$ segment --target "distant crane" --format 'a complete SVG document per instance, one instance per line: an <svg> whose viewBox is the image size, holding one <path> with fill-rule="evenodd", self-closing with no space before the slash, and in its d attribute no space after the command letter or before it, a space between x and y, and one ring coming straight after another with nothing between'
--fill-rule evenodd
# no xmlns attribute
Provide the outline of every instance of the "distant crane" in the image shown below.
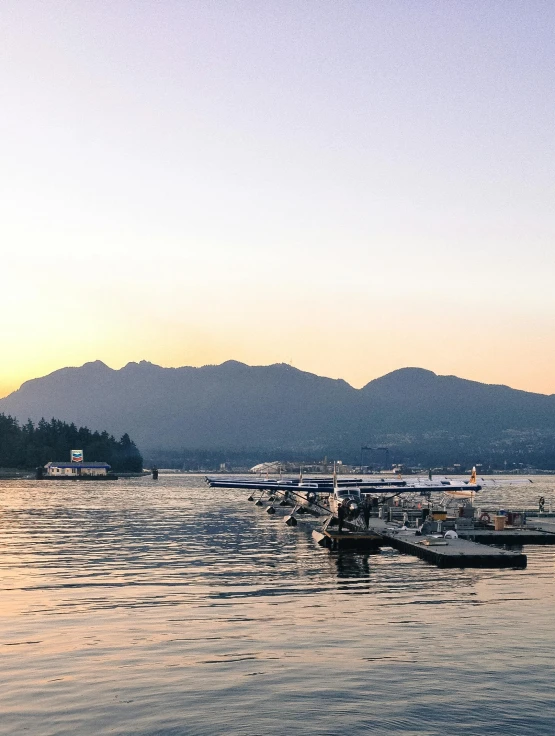
<svg viewBox="0 0 555 736"><path fill-rule="evenodd" d="M363 471L363 454L365 451L384 452L385 454L384 458L385 462L386 469L389 465L389 449L386 447L376 447L376 448L368 446L362 445L361 447L360 470L361 474Z"/></svg>

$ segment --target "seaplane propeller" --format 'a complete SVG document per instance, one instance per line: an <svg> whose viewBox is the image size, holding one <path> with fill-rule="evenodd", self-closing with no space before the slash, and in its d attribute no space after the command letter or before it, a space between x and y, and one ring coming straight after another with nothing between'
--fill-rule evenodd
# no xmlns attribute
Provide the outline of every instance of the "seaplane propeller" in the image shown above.
<svg viewBox="0 0 555 736"><path fill-rule="evenodd" d="M318 494L314 491L308 491L306 495L306 499L309 504L317 503L318 499Z"/></svg>

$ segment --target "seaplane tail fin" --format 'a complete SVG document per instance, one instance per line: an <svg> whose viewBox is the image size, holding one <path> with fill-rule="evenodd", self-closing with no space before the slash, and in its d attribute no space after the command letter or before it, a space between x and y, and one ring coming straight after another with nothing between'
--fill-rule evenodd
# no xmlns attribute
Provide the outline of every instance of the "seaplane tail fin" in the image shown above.
<svg viewBox="0 0 555 736"><path fill-rule="evenodd" d="M475 465L472 469L472 470L470 478L469 483L475 485L477 482L476 472L476 468Z"/></svg>

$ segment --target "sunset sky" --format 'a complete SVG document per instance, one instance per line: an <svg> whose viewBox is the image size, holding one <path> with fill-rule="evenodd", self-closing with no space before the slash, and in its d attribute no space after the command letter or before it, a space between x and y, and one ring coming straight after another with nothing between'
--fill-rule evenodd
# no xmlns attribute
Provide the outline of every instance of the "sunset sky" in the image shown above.
<svg viewBox="0 0 555 736"><path fill-rule="evenodd" d="M0 157L1 326L0 397L28 379L98 358L114 368L143 359L165 366L200 365L234 359L255 365L282 362L359 385L404 365L545 393L555 393L555 150L553 139L555 100L555 5L547 1L281 0L116 0L3 0L0 6Z"/></svg>

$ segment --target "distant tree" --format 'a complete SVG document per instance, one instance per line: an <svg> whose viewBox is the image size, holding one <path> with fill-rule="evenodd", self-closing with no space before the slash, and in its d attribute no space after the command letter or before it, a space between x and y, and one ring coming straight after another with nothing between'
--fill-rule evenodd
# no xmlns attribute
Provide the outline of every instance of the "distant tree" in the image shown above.
<svg viewBox="0 0 555 736"><path fill-rule="evenodd" d="M109 462L114 472L137 472L142 470L143 462L140 452L127 433L118 441L106 431L94 432L85 427L77 428L75 424L68 424L53 417L50 422L43 418L35 426L30 419L21 428L16 419L0 413L0 467L31 468L53 461L69 460L71 449L83 449L85 460Z"/></svg>

